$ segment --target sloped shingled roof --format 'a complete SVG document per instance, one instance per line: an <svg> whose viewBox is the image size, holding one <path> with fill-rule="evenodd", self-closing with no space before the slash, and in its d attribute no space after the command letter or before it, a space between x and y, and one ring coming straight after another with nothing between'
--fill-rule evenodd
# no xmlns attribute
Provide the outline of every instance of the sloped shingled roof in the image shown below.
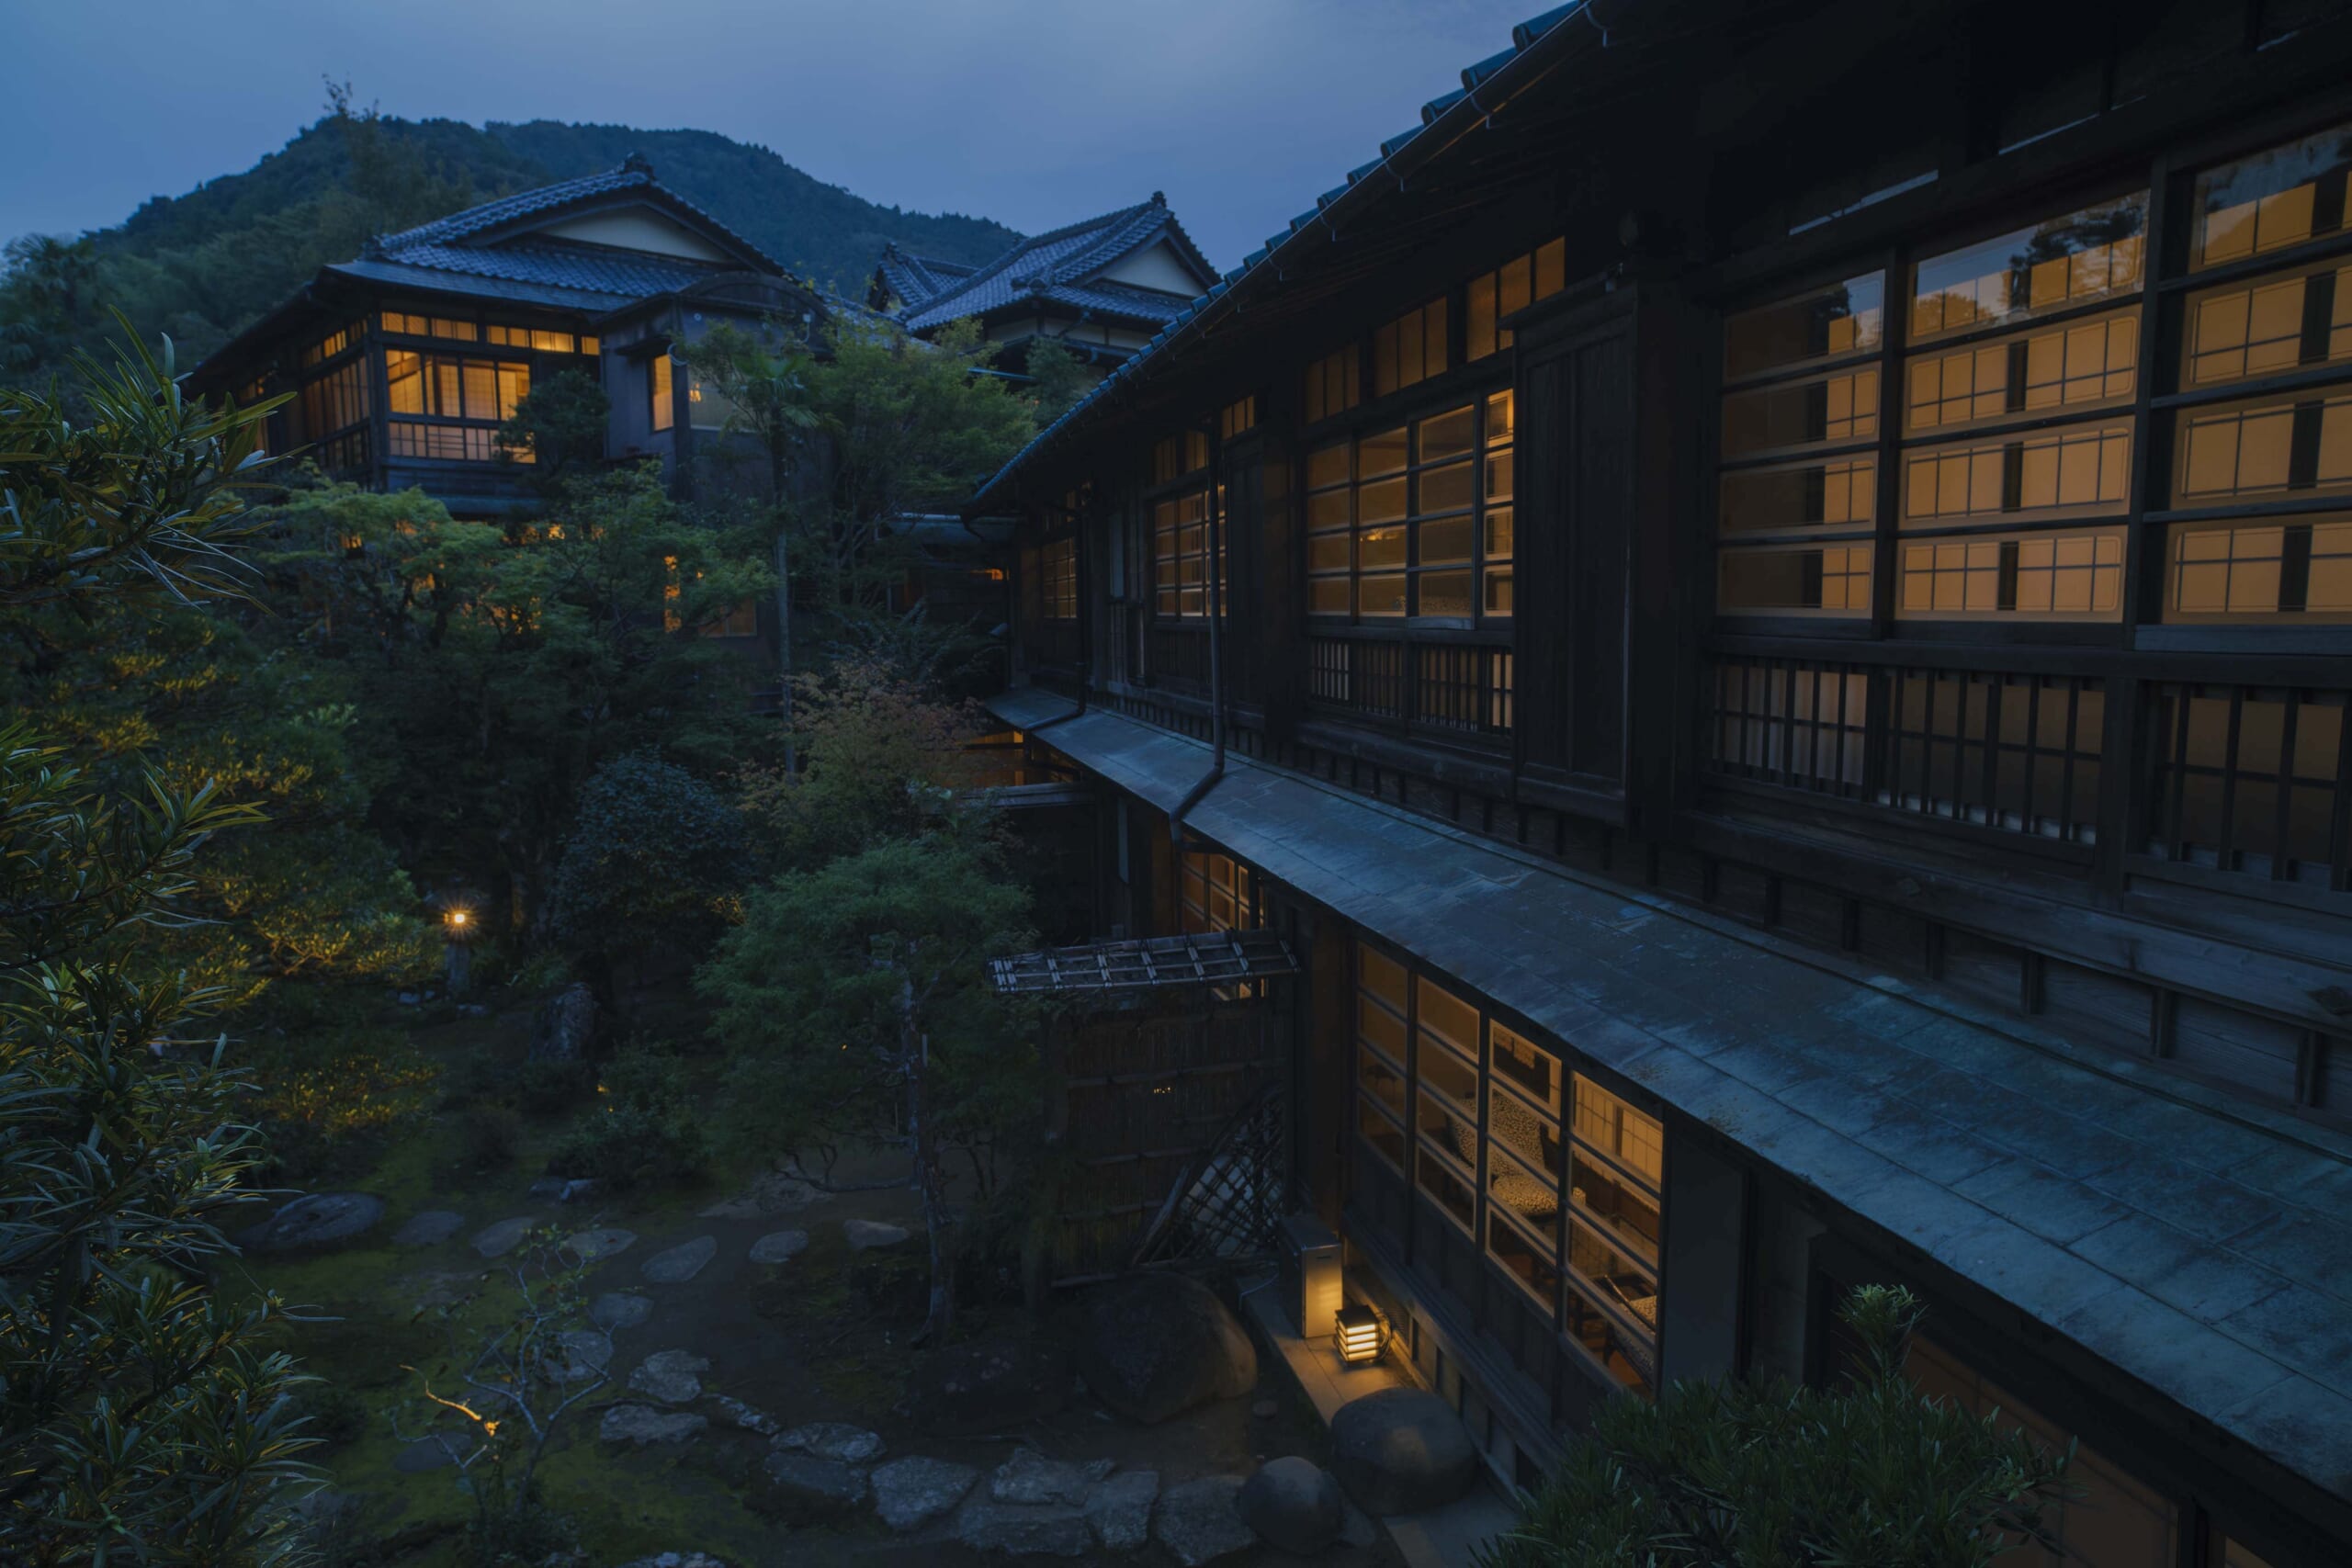
<svg viewBox="0 0 2352 1568"><path fill-rule="evenodd" d="M1156 192L1150 200L1024 240L956 285L907 309L902 320L909 330L920 332L1036 298L1155 324L1173 319L1186 304L1172 295L1098 281L1096 276L1123 258L1165 240L1200 278L1213 278L1216 273L1170 211L1163 196Z"/></svg>
<svg viewBox="0 0 2352 1568"><path fill-rule="evenodd" d="M916 309L969 279L978 268L971 265L916 255L900 250L894 242L887 244L876 266L881 290L903 310Z"/></svg>
<svg viewBox="0 0 2352 1568"><path fill-rule="evenodd" d="M686 218L757 270L779 273L784 269L760 248L676 192L659 184L649 163L635 155L616 168L498 198L397 233L379 237L376 244L386 255L396 257L411 250L453 246L478 237L493 237L498 231L624 192L637 191Z"/></svg>
<svg viewBox="0 0 2352 1568"><path fill-rule="evenodd" d="M1671 900L1588 879L1529 855L1287 771L1237 758L1186 817L1187 829L1517 1013L1849 1212L2013 1305L2042 1331L2072 1341L2246 1446L2342 1498L2352 1497L2352 1139L2276 1112L2211 1100L2133 1062L2104 1060L2028 1021L1990 1014ZM1163 809L1174 809L1202 777L1210 753L1202 742L1033 688L991 698L990 710L1076 761Z"/></svg>
<svg viewBox="0 0 2352 1568"><path fill-rule="evenodd" d="M1158 371L1178 342L1221 301L1229 306L1236 293L1268 288L1277 273L1274 259L1311 229L1331 223L1334 209L1358 198L1369 180L1431 132L1457 119L1465 125L1484 118L1494 106L1480 102L1483 90L1566 37L1566 24L1593 10L1593 0L1572 0L1515 26L1510 47L1464 68L1461 89L1424 104L1419 123L1380 143L1380 156L1349 171L1343 184L1318 197L1316 206L1294 217L1286 231L1274 235L1204 292L1180 310L1144 347L1113 369L1090 393L1033 439L977 491L970 504L982 505L1026 464L1092 422L1106 406L1127 392L1136 378ZM1638 0L1621 0L1611 9L1621 12Z"/></svg>

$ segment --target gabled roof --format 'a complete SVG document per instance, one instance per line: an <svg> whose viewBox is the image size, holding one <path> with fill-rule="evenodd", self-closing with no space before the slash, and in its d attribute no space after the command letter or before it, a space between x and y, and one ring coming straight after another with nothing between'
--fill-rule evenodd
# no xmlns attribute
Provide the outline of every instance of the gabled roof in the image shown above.
<svg viewBox="0 0 2352 1568"><path fill-rule="evenodd" d="M869 288L868 303L872 308L885 311L914 310L969 279L978 268L967 264L916 255L900 250L893 241L886 245Z"/></svg>
<svg viewBox="0 0 2352 1568"><path fill-rule="evenodd" d="M1154 338L1026 445L976 492L969 505L982 505L1028 462L1091 423L1116 400L1128 396L1138 378L1156 373L1173 358L1175 349L1247 296L1261 293L1280 280L1283 262L1336 233L1340 219L1399 189L1407 171L1442 155L1473 129L1487 122L1498 106L1555 65L1573 41L1582 39L1598 50L1618 16L1640 0L1617 0L1605 17L1595 12L1596 0L1572 0L1514 26L1510 47L1461 71L1462 89L1423 104L1419 122L1381 143L1378 156L1348 172L1342 184L1318 197L1316 203L1165 322ZM1580 17L1592 26L1572 29L1565 25Z"/></svg>
<svg viewBox="0 0 2352 1568"><path fill-rule="evenodd" d="M537 229L571 211L645 202L663 209L750 270L777 273L784 270L773 258L696 205L656 181L650 164L634 153L616 168L498 198L402 231L379 237L369 248L393 259L405 259L402 252L458 246L479 248Z"/></svg>
<svg viewBox="0 0 2352 1568"><path fill-rule="evenodd" d="M1186 300L1173 294L1102 280L1099 276L1123 260L1165 242L1204 289L1216 280L1217 273L1169 210L1164 195L1155 191L1149 200L1023 240L953 288L904 309L901 319L910 331L922 332L965 317L983 315L1035 298L1156 326L1181 314Z"/></svg>

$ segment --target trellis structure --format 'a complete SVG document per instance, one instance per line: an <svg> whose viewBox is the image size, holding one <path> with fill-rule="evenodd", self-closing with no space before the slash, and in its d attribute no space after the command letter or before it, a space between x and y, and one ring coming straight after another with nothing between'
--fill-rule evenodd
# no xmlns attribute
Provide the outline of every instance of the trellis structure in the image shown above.
<svg viewBox="0 0 2352 1568"><path fill-rule="evenodd" d="M1285 942L1272 931L1229 930L1147 939L1114 941L1032 953L991 961L996 989L1004 994L1131 993L1181 987L1229 988L1298 973L1297 962Z"/></svg>

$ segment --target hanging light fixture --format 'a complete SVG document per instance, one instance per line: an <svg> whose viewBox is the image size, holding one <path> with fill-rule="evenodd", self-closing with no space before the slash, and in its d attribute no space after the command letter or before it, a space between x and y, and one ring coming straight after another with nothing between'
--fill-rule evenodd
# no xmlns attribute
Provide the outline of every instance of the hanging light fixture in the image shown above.
<svg viewBox="0 0 2352 1568"><path fill-rule="evenodd" d="M1341 1307L1337 1313L1335 1342L1340 1360L1350 1366L1368 1365L1376 1360L1382 1352L1385 1337L1383 1321L1377 1310L1368 1303L1351 1303Z"/></svg>

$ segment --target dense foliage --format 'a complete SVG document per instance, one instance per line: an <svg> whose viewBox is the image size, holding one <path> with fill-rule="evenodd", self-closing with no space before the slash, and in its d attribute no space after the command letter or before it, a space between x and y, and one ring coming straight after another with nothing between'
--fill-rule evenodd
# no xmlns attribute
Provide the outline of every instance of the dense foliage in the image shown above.
<svg viewBox="0 0 2352 1568"><path fill-rule="evenodd" d="M1483 1554L1488 1568L1982 1568L2038 1532L2043 1507L2059 1495L2065 1463L1996 1415L1979 1416L1921 1393L1904 1371L1907 1342L1920 1314L1915 1297L1896 1288L1862 1287L1841 1306L1840 1316L1860 1345L1860 1363L1842 1387L1799 1386L1777 1380L1688 1381L1668 1387L1654 1403L1623 1398L1606 1404L1553 1479L1532 1502L1520 1529Z"/></svg>
<svg viewBox="0 0 2352 1568"><path fill-rule="evenodd" d="M248 171L218 178L182 197L153 198L120 226L81 238L29 235L9 248L0 299L0 378L48 373L110 329L106 306L120 308L141 332L170 331L188 353L201 357L286 299L323 264L354 258L368 235L406 228L501 195L614 167L634 151L653 160L658 176L789 267L854 299L886 243L895 241L920 254L978 264L998 255L1020 236L987 220L900 212L815 180L770 152L708 132L538 121L476 127L451 120L402 121L355 105L348 87L330 86L330 113Z"/></svg>
<svg viewBox="0 0 2352 1568"><path fill-rule="evenodd" d="M0 1492L13 1561L245 1564L283 1557L289 1540L277 1490L302 1476L291 1363L263 1345L276 1302L228 1306L202 1280L206 1262L227 1250L220 1228L261 1155L219 1039L206 1039L199 1022L223 998L144 942L184 922L206 840L257 818L208 783L177 784L161 769L84 773L60 747L20 722L0 732ZM46 398L0 393L0 482L18 523L0 549L0 625L19 632L28 614L79 609L98 616L231 575L226 547L243 530L232 486L254 451L251 423L183 402L164 365L134 352L107 373L86 367L79 392L94 418L79 426Z"/></svg>
<svg viewBox="0 0 2352 1568"><path fill-rule="evenodd" d="M744 823L735 806L710 784L649 752L617 758L597 769L583 786L568 842L553 884L549 912L552 934L568 947L603 958L698 955L735 913L746 868Z"/></svg>

